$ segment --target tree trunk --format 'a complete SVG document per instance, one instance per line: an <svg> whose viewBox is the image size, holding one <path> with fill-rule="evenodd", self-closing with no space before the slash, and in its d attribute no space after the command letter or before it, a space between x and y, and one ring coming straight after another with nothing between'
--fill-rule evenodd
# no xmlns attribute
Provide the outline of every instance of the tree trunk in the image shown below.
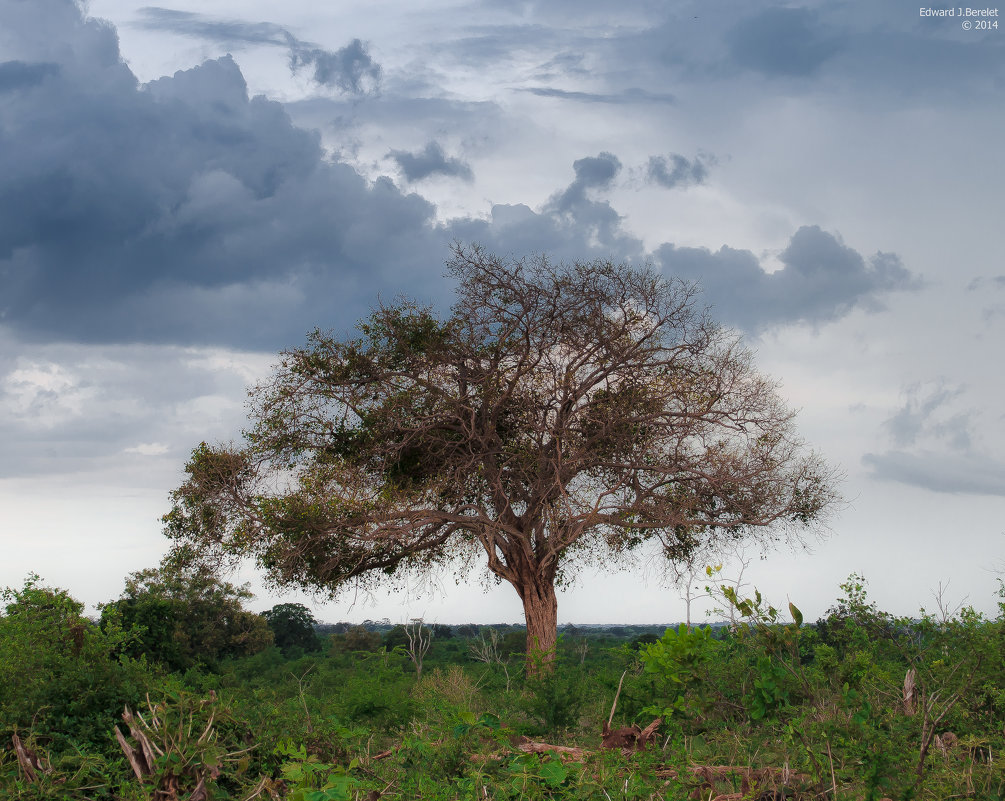
<svg viewBox="0 0 1005 801"><path fill-rule="evenodd" d="M557 598L553 581L535 577L524 584L516 587L523 603L527 631L526 662L528 675L537 675L551 671L556 654L557 638Z"/></svg>

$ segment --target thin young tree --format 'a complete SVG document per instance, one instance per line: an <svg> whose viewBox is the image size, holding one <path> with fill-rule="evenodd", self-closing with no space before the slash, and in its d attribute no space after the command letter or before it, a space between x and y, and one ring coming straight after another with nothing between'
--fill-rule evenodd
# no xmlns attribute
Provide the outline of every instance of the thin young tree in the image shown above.
<svg viewBox="0 0 1005 801"><path fill-rule="evenodd" d="M406 652L416 669L417 681L421 680L424 658L430 647L433 636L433 630L425 626L422 618L415 618L403 626L408 642Z"/></svg>
<svg viewBox="0 0 1005 801"><path fill-rule="evenodd" d="M508 694L511 687L511 678L508 665L511 654L503 651L501 639L498 630L492 626L480 630L478 637L469 646L471 657L476 661L482 662L488 665L497 664L502 668L506 682L505 689Z"/></svg>
<svg viewBox="0 0 1005 801"><path fill-rule="evenodd" d="M526 616L528 666L554 653L557 631L557 589L584 565L621 562L656 546L671 560L708 541L795 535L816 524L835 497L833 471L801 443L774 383L755 370L751 352L696 304L697 287L646 268L603 261L554 264L545 257L517 260L497 258L479 248L456 245L447 271L456 281L456 303L447 317L407 300L377 307L350 338L315 330L305 347L284 352L271 377L250 391L251 426L241 446L196 447L165 520L168 535L234 554L252 554L274 582L332 593L414 581L417 575L451 565L467 574L477 559L518 593Z"/></svg>

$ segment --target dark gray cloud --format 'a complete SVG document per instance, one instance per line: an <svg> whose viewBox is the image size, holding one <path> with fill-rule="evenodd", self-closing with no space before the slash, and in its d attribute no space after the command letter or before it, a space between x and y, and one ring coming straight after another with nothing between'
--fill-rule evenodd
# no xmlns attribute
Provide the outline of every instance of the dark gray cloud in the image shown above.
<svg viewBox="0 0 1005 801"><path fill-rule="evenodd" d="M673 94L661 92L650 92L637 87L630 87L616 93L599 93L579 91L572 91L549 87L525 87L518 90L540 96L590 103L614 104L618 105L642 103L664 103L671 104L677 101Z"/></svg>
<svg viewBox="0 0 1005 801"><path fill-rule="evenodd" d="M317 84L355 96L374 94L379 90L383 69L373 59L362 40L354 39L338 50L328 50L300 40L284 27L268 22L250 23L238 20L219 20L200 14L156 7L144 7L140 12L141 26L209 40L231 47L245 45L272 45L288 48L290 69L295 73L306 70Z"/></svg>
<svg viewBox="0 0 1005 801"><path fill-rule="evenodd" d="M0 63L0 94L34 86L40 83L47 77L58 74L60 65L51 63L26 63L21 61L13 60Z"/></svg>
<svg viewBox="0 0 1005 801"><path fill-rule="evenodd" d="M775 7L767 9L738 21L726 37L732 59L738 66L774 76L808 76L813 74L827 61L843 49L842 38L825 26L817 12L811 9L798 7L790 8Z"/></svg>
<svg viewBox="0 0 1005 801"><path fill-rule="evenodd" d="M982 438L975 436L976 431L981 430L980 412L959 405L967 400L967 388L938 381L914 384L905 389L903 403L883 422L882 427L893 447L881 453L866 453L861 460L876 479L901 483L945 493L960 493L999 496L1005 495L1005 462L983 451Z"/></svg>
<svg viewBox="0 0 1005 801"><path fill-rule="evenodd" d="M364 310L380 286L406 289L429 273L439 276L448 233L434 226L432 205L415 195L403 195L387 179L371 185L348 165L326 160L316 134L295 127L280 104L248 96L243 76L228 56L140 87L119 56L114 29L83 18L70 0L33 3L40 13L21 17L24 65L57 63L42 81L7 94L0 110L0 313L4 324L30 337L100 341L215 342L272 348L302 338L304 329L339 313L328 299L338 296L349 313Z"/></svg>
<svg viewBox="0 0 1005 801"><path fill-rule="evenodd" d="M934 451L907 452L899 450L893 450L880 454L868 453L863 456L862 463L871 470L873 477L880 480L901 483L941 493L1005 496L1005 463L983 455L968 456Z"/></svg>
<svg viewBox="0 0 1005 801"><path fill-rule="evenodd" d="M447 156L439 143L431 141L420 151L416 153L398 150L393 150L388 154L396 163L408 182L416 182L432 175L440 175L459 178L466 181L472 181L474 177L470 166L461 159Z"/></svg>
<svg viewBox="0 0 1005 801"><path fill-rule="evenodd" d="M306 45L300 42L291 42L290 64L293 71L297 72L305 68L311 68L313 80L320 85L338 89L345 93L357 96L376 93L380 85L383 70L372 58L361 40L355 38L346 46L336 51L331 51Z"/></svg>
<svg viewBox="0 0 1005 801"><path fill-rule="evenodd" d="M11 17L21 27L9 30L17 86L0 105L0 321L10 332L40 341L210 343L271 350L301 341L305 330L317 325L349 329L378 296L404 293L435 300L446 297L441 268L450 240L476 241L501 254L549 253L557 259L605 257L639 260L647 256L640 240L623 230L619 213L597 196L618 177L622 162L609 151L574 161L572 182L535 211L523 204L495 205L489 218L436 222L434 206L419 196L402 192L386 177L369 183L351 165L325 157L317 135L295 126L281 104L249 96L241 71L229 56L140 86L120 57L113 27L84 18L72 0L0 1L22 13ZM667 270L702 279L721 320L755 330L780 322L831 320L855 306L873 304L880 293L912 286L911 277L893 256L879 254L867 265L857 253L815 228L800 229L782 257L787 268L769 277L751 254L726 248L716 253L665 246L657 252Z"/></svg>
<svg viewBox="0 0 1005 801"><path fill-rule="evenodd" d="M604 189L610 186L622 168L620 160L611 152L602 152L597 156L578 159L573 164L575 179L566 189L553 195L545 205L543 211L548 214L575 224L583 229L581 233L587 241L611 242L620 241L623 246L627 245L627 238L621 228L621 217L607 201L591 199L587 191L593 189ZM638 250L638 243L633 243L631 250Z"/></svg>
<svg viewBox="0 0 1005 801"><path fill-rule="evenodd" d="M0 115L0 320L24 339L93 342L214 343L270 350L301 341L305 331L317 324L346 329L366 313L377 294L439 295L448 242L456 238L479 241L502 252L546 250L563 259L636 252L639 244L618 229L617 216L606 204L570 201L617 171L607 157L581 160L567 208L499 218L505 223L464 219L437 225L433 205L417 195L403 193L387 178L370 183L349 165L326 158L317 135L294 126L280 104L249 95L241 72L230 56L140 86L119 56L114 28L82 17L71 0L42 0L32 6L52 13L24 14L19 61L27 65L55 63L44 79L7 94Z"/></svg>
<svg viewBox="0 0 1005 801"><path fill-rule="evenodd" d="M573 167L576 177L573 186L580 188L609 186L620 170L622 165L619 160L614 154L605 151L594 157L586 157L573 161Z"/></svg>
<svg viewBox="0 0 1005 801"><path fill-rule="evenodd" d="M839 318L855 308L881 309L880 298L887 293L918 288L921 282L904 267L896 255L878 252L867 262L860 254L817 226L804 226L797 231L779 257L784 267L772 273L765 272L756 256L749 251L723 247L717 252L702 248L677 247L668 243L657 249L656 254L665 271L700 282L704 290L704 300L712 305L718 319L752 332L777 324L796 323L818 324Z"/></svg>
<svg viewBox="0 0 1005 801"><path fill-rule="evenodd" d="M646 171L648 180L669 189L682 188L705 183L708 175L709 166L715 163L714 158L700 155L691 160L679 154L671 154L667 156L653 156L649 158Z"/></svg>
<svg viewBox="0 0 1005 801"><path fill-rule="evenodd" d="M573 162L575 179L566 189L552 198L548 206L561 213L569 212L590 203L585 192L592 188L604 188L610 185L621 169L621 162L613 153L603 152L595 157L584 157Z"/></svg>

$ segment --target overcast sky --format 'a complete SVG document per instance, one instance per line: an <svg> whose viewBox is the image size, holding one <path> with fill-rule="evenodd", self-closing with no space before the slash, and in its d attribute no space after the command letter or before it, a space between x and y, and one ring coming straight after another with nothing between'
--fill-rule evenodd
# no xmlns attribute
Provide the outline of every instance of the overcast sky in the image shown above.
<svg viewBox="0 0 1005 801"><path fill-rule="evenodd" d="M446 307L452 293L442 269L450 241L477 242L501 254L650 261L660 270L700 282L715 318L741 332L798 416L801 434L845 474L845 504L808 552L755 555L746 576L772 600L792 599L811 620L831 606L849 572L865 573L880 607L905 615L934 604L931 592L942 581L950 598L994 611L996 570L1005 566L1005 262L1002 245L1005 174L1005 29L965 30L961 18L921 18L917 3L605 0L348 2L190 0L152 7L132 0L0 0L0 586L19 586L30 570L91 605L118 597L127 572L154 566L168 546L158 523L193 445L237 437L244 420L245 388L267 374L279 350L300 344L314 326L347 332L374 302L403 294ZM512 589L445 576L433 592L313 605L320 619L520 620L520 604ZM586 571L560 599L560 622L660 622L681 619L684 605L658 577ZM269 608L278 598L261 592L253 608Z"/></svg>

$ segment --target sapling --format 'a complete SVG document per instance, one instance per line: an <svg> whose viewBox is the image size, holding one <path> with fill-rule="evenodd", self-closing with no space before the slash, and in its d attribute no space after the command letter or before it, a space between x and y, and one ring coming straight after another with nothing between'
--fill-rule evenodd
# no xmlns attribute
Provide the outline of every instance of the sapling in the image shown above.
<svg viewBox="0 0 1005 801"><path fill-rule="evenodd" d="M422 618L415 618L404 626L405 633L408 639L407 654L416 667L417 681L421 679L423 660L430 647L433 636L432 629L425 627Z"/></svg>

